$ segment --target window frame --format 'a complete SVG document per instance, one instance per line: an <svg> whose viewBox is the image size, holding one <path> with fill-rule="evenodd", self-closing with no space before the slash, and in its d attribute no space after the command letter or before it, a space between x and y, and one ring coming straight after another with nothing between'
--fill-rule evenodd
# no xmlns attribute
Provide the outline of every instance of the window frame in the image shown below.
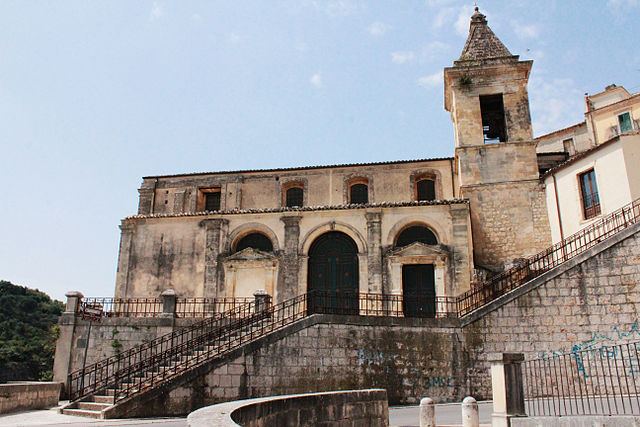
<svg viewBox="0 0 640 427"><path fill-rule="evenodd" d="M601 205L595 171L593 167L582 172L577 175L581 201L582 215L584 220L589 220L598 217L601 213ZM588 181L589 193L586 192L585 184L585 177ZM586 198L591 198L591 201Z"/></svg>
<svg viewBox="0 0 640 427"><path fill-rule="evenodd" d="M367 178L361 177L357 177L349 180L348 185L347 193L348 197L347 204L366 204L370 203L369 196L370 192L369 181ZM366 189L366 199L364 202L358 201L353 201L353 189L357 186L364 186Z"/></svg>
<svg viewBox="0 0 640 427"><path fill-rule="evenodd" d="M222 210L222 190L221 186L215 186L217 187L198 188L197 205L197 212L214 212ZM207 196L211 194L215 194L216 192L219 196L219 205L217 210L207 210L206 208L207 200Z"/></svg>
<svg viewBox="0 0 640 427"><path fill-rule="evenodd" d="M283 188L283 206L288 208L303 207L304 203L305 193L303 184L298 183L293 184L295 185L289 185ZM293 190L300 190L300 204L295 204L289 205L289 192Z"/></svg>
<svg viewBox="0 0 640 427"><path fill-rule="evenodd" d="M506 112L504 104L504 93L480 94L478 99L481 119L482 132L484 144L504 143L509 141L507 125ZM488 139L487 134L492 128L491 124L501 125L501 131L497 137ZM486 104L498 103L498 99L500 105L501 111L498 109L494 110L489 110L489 105ZM498 120L489 120L491 115L495 115L497 119L501 112L501 115Z"/></svg>
<svg viewBox="0 0 640 427"><path fill-rule="evenodd" d="M626 111L616 115L619 134L623 134L634 131L634 123L633 118L631 114L631 111ZM622 117L624 116L628 117L629 128L627 130L623 130L622 125L621 117Z"/></svg>

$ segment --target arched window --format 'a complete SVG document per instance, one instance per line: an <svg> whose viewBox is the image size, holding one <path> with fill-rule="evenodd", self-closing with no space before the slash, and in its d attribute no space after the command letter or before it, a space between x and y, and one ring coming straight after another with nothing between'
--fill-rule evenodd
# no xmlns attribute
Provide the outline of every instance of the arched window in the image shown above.
<svg viewBox="0 0 640 427"><path fill-rule="evenodd" d="M273 252L273 246L271 240L266 236L260 233L251 233L241 238L236 245L235 252L238 252L242 250L250 247L256 249L266 252Z"/></svg>
<svg viewBox="0 0 640 427"><path fill-rule="evenodd" d="M415 242L419 242L430 245L434 245L438 244L437 239L434 233L425 226L410 226L402 231L398 236L396 242L395 247L401 247L406 246Z"/></svg>
<svg viewBox="0 0 640 427"><path fill-rule="evenodd" d="M352 204L368 204L368 186L363 183L358 183L354 184L350 187L349 196L350 194L349 203Z"/></svg>
<svg viewBox="0 0 640 427"><path fill-rule="evenodd" d="M435 200L435 184L434 180L430 179L422 179L416 182L416 200L421 201L428 201Z"/></svg>
<svg viewBox="0 0 640 427"><path fill-rule="evenodd" d="M293 187L286 190L286 207L303 207L303 197L304 195L303 188L299 187Z"/></svg>

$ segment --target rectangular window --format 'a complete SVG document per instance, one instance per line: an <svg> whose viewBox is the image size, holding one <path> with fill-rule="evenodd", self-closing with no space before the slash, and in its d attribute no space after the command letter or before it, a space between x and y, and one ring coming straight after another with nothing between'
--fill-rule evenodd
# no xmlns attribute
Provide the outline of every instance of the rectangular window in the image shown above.
<svg viewBox="0 0 640 427"><path fill-rule="evenodd" d="M304 198L304 192L303 188L299 187L293 187L286 190L286 207L302 207Z"/></svg>
<svg viewBox="0 0 640 427"><path fill-rule="evenodd" d="M507 142L506 124L504 111L503 94L497 94L495 95L488 95L480 96L480 105L484 139L485 143Z"/></svg>
<svg viewBox="0 0 640 427"><path fill-rule="evenodd" d="M591 170L579 175L579 178L581 190L584 218L589 219L599 215L601 213L599 196L594 169Z"/></svg>
<svg viewBox="0 0 640 427"><path fill-rule="evenodd" d="M622 114L618 115L618 119L620 128L620 134L624 133L629 132L633 130L633 127L630 114L631 113L627 112Z"/></svg>
<svg viewBox="0 0 640 427"><path fill-rule="evenodd" d="M214 188L210 188L200 189L198 195L198 211L209 211L207 212L219 211L221 208L221 187L216 187Z"/></svg>

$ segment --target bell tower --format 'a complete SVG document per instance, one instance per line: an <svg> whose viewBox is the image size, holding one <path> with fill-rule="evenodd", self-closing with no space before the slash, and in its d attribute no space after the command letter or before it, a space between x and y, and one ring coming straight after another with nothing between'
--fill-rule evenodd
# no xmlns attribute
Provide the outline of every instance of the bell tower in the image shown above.
<svg viewBox="0 0 640 427"><path fill-rule="evenodd" d="M469 34L460 58L444 71L445 109L451 113L455 136L455 157L458 181L461 196L470 200L475 259L476 265L495 271L503 269L515 259L531 255L551 245L544 190L539 180L535 141L533 139L527 87L532 61L520 61L518 55L512 55L488 26L486 17L476 8L471 20Z"/></svg>

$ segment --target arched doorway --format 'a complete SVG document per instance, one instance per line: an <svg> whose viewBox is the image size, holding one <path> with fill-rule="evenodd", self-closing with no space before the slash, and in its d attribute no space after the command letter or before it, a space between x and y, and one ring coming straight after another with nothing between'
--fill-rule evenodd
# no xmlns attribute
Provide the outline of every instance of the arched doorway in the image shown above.
<svg viewBox="0 0 640 427"><path fill-rule="evenodd" d="M403 310L405 317L435 317L436 313L436 300L434 266L433 264L412 264L403 264L402 269ZM396 247L404 247L417 242L427 245L437 245L437 239L434 233L426 227L421 225L414 225L403 230L398 236L396 240Z"/></svg>
<svg viewBox="0 0 640 427"><path fill-rule="evenodd" d="M358 292L359 284L358 261L358 249L356 244L347 234L336 231L330 231L320 236L314 241L309 250L308 267L308 291L310 296L309 312L316 312L344 314L358 314Z"/></svg>

